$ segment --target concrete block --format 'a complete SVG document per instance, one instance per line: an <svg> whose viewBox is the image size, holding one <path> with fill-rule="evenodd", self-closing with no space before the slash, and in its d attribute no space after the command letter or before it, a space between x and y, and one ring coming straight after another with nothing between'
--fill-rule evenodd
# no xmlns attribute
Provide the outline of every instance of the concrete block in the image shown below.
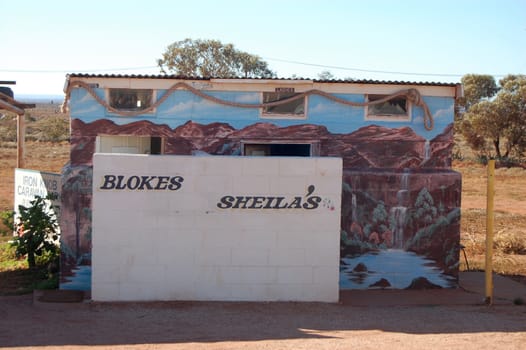
<svg viewBox="0 0 526 350"><path fill-rule="evenodd" d="M189 267L195 265L195 248L186 246L183 243L179 244L175 244L170 241L170 244L162 245L158 248L157 255L157 259L158 263L163 265L170 266L184 266Z"/></svg>
<svg viewBox="0 0 526 350"><path fill-rule="evenodd" d="M160 294L159 285L149 285L142 282L121 282L119 290L119 301L151 301L158 300L162 299Z"/></svg>
<svg viewBox="0 0 526 350"><path fill-rule="evenodd" d="M311 182L304 178L301 178L297 176L279 176L270 178L270 192L272 195L279 196L293 197L296 196L305 196L307 188Z"/></svg>
<svg viewBox="0 0 526 350"><path fill-rule="evenodd" d="M310 257L306 256L306 252L304 248L282 247L278 247L270 251L269 258L269 264L273 266L305 266L309 264Z"/></svg>
<svg viewBox="0 0 526 350"><path fill-rule="evenodd" d="M274 177L279 175L279 163L271 160L273 159L261 157L242 157L242 173L243 176L267 176Z"/></svg>
<svg viewBox="0 0 526 350"><path fill-rule="evenodd" d="M279 157L279 176L309 176L314 175L316 167L315 163L308 158L284 157Z"/></svg>
<svg viewBox="0 0 526 350"><path fill-rule="evenodd" d="M312 284L304 288L302 296L303 301L308 302L319 301L331 303L335 303L339 301L339 293L338 289L333 285Z"/></svg>
<svg viewBox="0 0 526 350"><path fill-rule="evenodd" d="M232 248L232 260L231 262L233 266L264 266L268 265L269 261L269 253L267 249L261 248Z"/></svg>
<svg viewBox="0 0 526 350"><path fill-rule="evenodd" d="M153 286L157 286L163 283L164 277L164 266L157 264L153 265L136 265L129 270L124 281L132 283L144 283Z"/></svg>
<svg viewBox="0 0 526 350"><path fill-rule="evenodd" d="M104 283L98 282L92 284L91 296L92 300L97 301L116 301L121 300L120 295L120 284L117 282L112 282Z"/></svg>
<svg viewBox="0 0 526 350"><path fill-rule="evenodd" d="M315 159L316 173L321 177L336 177L336 178L340 177L340 183L341 181L341 177L343 164L343 160L341 158L323 157L319 157Z"/></svg>
<svg viewBox="0 0 526 350"><path fill-rule="evenodd" d="M268 290L268 285L262 284L252 283L254 284L236 284L232 285L232 291L231 296L232 300L243 301L271 301L275 300L271 296Z"/></svg>
<svg viewBox="0 0 526 350"><path fill-rule="evenodd" d="M275 301L306 301L304 295L304 289L309 287L304 284L290 283L281 283L279 284L273 284L268 286L269 299Z"/></svg>
<svg viewBox="0 0 526 350"><path fill-rule="evenodd" d="M288 284L290 283L295 284L311 284L313 281L313 271L312 267L300 266L283 266L277 267L278 279L278 283L283 284L281 283Z"/></svg>
<svg viewBox="0 0 526 350"><path fill-rule="evenodd" d="M330 286L338 285L339 277L339 264L335 264L331 266L316 266L312 268L313 276L313 283L321 285Z"/></svg>
<svg viewBox="0 0 526 350"><path fill-rule="evenodd" d="M269 178L265 176L254 176L248 177L237 174L233 178L233 183L232 196L246 196L265 195L269 193L270 187Z"/></svg>
<svg viewBox="0 0 526 350"><path fill-rule="evenodd" d="M196 265L200 267L205 266L228 266L232 265L232 258L231 249L228 247L216 247L216 248L205 250L204 249L196 253L195 259Z"/></svg>
<svg viewBox="0 0 526 350"><path fill-rule="evenodd" d="M205 175L203 176L196 176L193 181L193 188L197 189L201 192L213 194L222 194L220 195L228 194L233 192L233 176L217 176Z"/></svg>
<svg viewBox="0 0 526 350"><path fill-rule="evenodd" d="M339 267L339 255L335 254L335 249L329 249L322 247L311 246L305 249L305 256L308 257L306 264L308 266L319 267L321 268L329 266L334 266Z"/></svg>
<svg viewBox="0 0 526 350"><path fill-rule="evenodd" d="M277 268L270 266L241 266L240 269L240 274L241 278L239 283L248 284L273 284L277 283Z"/></svg>
<svg viewBox="0 0 526 350"><path fill-rule="evenodd" d="M121 279L120 266L115 264L102 264L94 267L92 265L92 285L103 285L107 283L115 283Z"/></svg>
<svg viewBox="0 0 526 350"><path fill-rule="evenodd" d="M243 282L242 269L244 268L237 266L219 266L217 270L217 272L220 277L219 278L226 284L230 284L241 283Z"/></svg>
<svg viewBox="0 0 526 350"><path fill-rule="evenodd" d="M271 250L277 247L277 232L273 230L264 228L252 228L250 229L241 230L238 234L237 241L238 247L243 248L254 248L267 249Z"/></svg>
<svg viewBox="0 0 526 350"><path fill-rule="evenodd" d="M198 161L204 162L204 171L200 174L207 175L226 175L233 176L241 174L242 170L242 163L241 158L228 156L212 156L210 157L204 157L198 158Z"/></svg>
<svg viewBox="0 0 526 350"><path fill-rule="evenodd" d="M202 279L200 279L195 282L194 287L194 300L199 300L222 301L232 301L232 284L224 284L220 285L213 281Z"/></svg>

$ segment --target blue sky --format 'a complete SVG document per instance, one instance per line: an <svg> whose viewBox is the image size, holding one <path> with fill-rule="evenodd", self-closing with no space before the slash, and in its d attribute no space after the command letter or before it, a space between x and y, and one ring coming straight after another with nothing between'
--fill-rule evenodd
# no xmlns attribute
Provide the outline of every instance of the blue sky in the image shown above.
<svg viewBox="0 0 526 350"><path fill-rule="evenodd" d="M186 38L199 39L215 39L234 44L237 49L258 55L281 77L298 76L315 79L321 71L328 70L337 78L448 82L459 82L462 75L469 73L492 74L498 79L505 74L526 74L526 0L444 0L354 1L275 0L155 1L56 1L0 0L0 39L0 80L14 80L18 83L11 87L17 95L62 94L66 73L159 74L156 62L169 44Z"/></svg>

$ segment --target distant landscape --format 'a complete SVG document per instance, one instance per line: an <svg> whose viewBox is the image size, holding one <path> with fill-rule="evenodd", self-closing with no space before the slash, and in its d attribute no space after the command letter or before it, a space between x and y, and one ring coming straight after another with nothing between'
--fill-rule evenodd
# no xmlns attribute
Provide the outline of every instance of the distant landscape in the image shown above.
<svg viewBox="0 0 526 350"><path fill-rule="evenodd" d="M23 103L56 104L62 104L63 101L65 96L64 94L60 95L34 94L20 94L14 96L16 100Z"/></svg>

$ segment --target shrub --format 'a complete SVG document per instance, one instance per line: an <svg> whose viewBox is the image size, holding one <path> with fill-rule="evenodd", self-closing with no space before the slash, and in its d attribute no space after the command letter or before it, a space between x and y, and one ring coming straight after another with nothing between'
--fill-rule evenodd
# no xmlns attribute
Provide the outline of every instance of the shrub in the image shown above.
<svg viewBox="0 0 526 350"><path fill-rule="evenodd" d="M34 126L34 130L33 137L39 141L46 141L57 142L67 140L69 136L69 124L66 118L63 116L58 115L40 119Z"/></svg>
<svg viewBox="0 0 526 350"><path fill-rule="evenodd" d="M494 241L494 248L500 251L505 254L517 254L519 255L526 254L526 237L520 235L516 233L500 233L495 236Z"/></svg>
<svg viewBox="0 0 526 350"><path fill-rule="evenodd" d="M0 119L0 141L16 141L17 133L17 119L16 115L10 114L9 113L4 115L4 113Z"/></svg>
<svg viewBox="0 0 526 350"><path fill-rule="evenodd" d="M45 198L37 196L30 203L29 207L19 205L19 217L16 224L19 234L15 239L12 245L16 247L16 254L18 257L27 255L28 266L33 269L37 265L36 257L48 254L52 256L58 256L58 236L57 232L58 226L55 214L49 212L46 199L52 199L51 195Z"/></svg>
<svg viewBox="0 0 526 350"><path fill-rule="evenodd" d="M13 233L15 229L14 220L14 211L10 210L5 210L0 212L0 234L5 236L6 235L11 234Z"/></svg>

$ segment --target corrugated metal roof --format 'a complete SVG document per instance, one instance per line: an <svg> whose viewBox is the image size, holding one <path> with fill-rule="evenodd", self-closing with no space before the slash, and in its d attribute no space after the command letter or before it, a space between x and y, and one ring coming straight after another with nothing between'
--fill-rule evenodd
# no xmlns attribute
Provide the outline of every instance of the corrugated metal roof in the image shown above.
<svg viewBox="0 0 526 350"><path fill-rule="evenodd" d="M436 86L455 87L460 83L425 82L380 80L364 79L350 79L345 80L341 79L334 79L326 80L303 78L255 78L233 77L190 77L186 76L162 74L156 75L126 74L100 74L78 73L72 73L67 75L68 78L112 78L135 79L163 79L186 80L209 80L213 79L232 80L271 80L287 82L288 81L299 81L303 80L308 81L312 81L318 83L326 83L371 84L411 85L426 86Z"/></svg>

